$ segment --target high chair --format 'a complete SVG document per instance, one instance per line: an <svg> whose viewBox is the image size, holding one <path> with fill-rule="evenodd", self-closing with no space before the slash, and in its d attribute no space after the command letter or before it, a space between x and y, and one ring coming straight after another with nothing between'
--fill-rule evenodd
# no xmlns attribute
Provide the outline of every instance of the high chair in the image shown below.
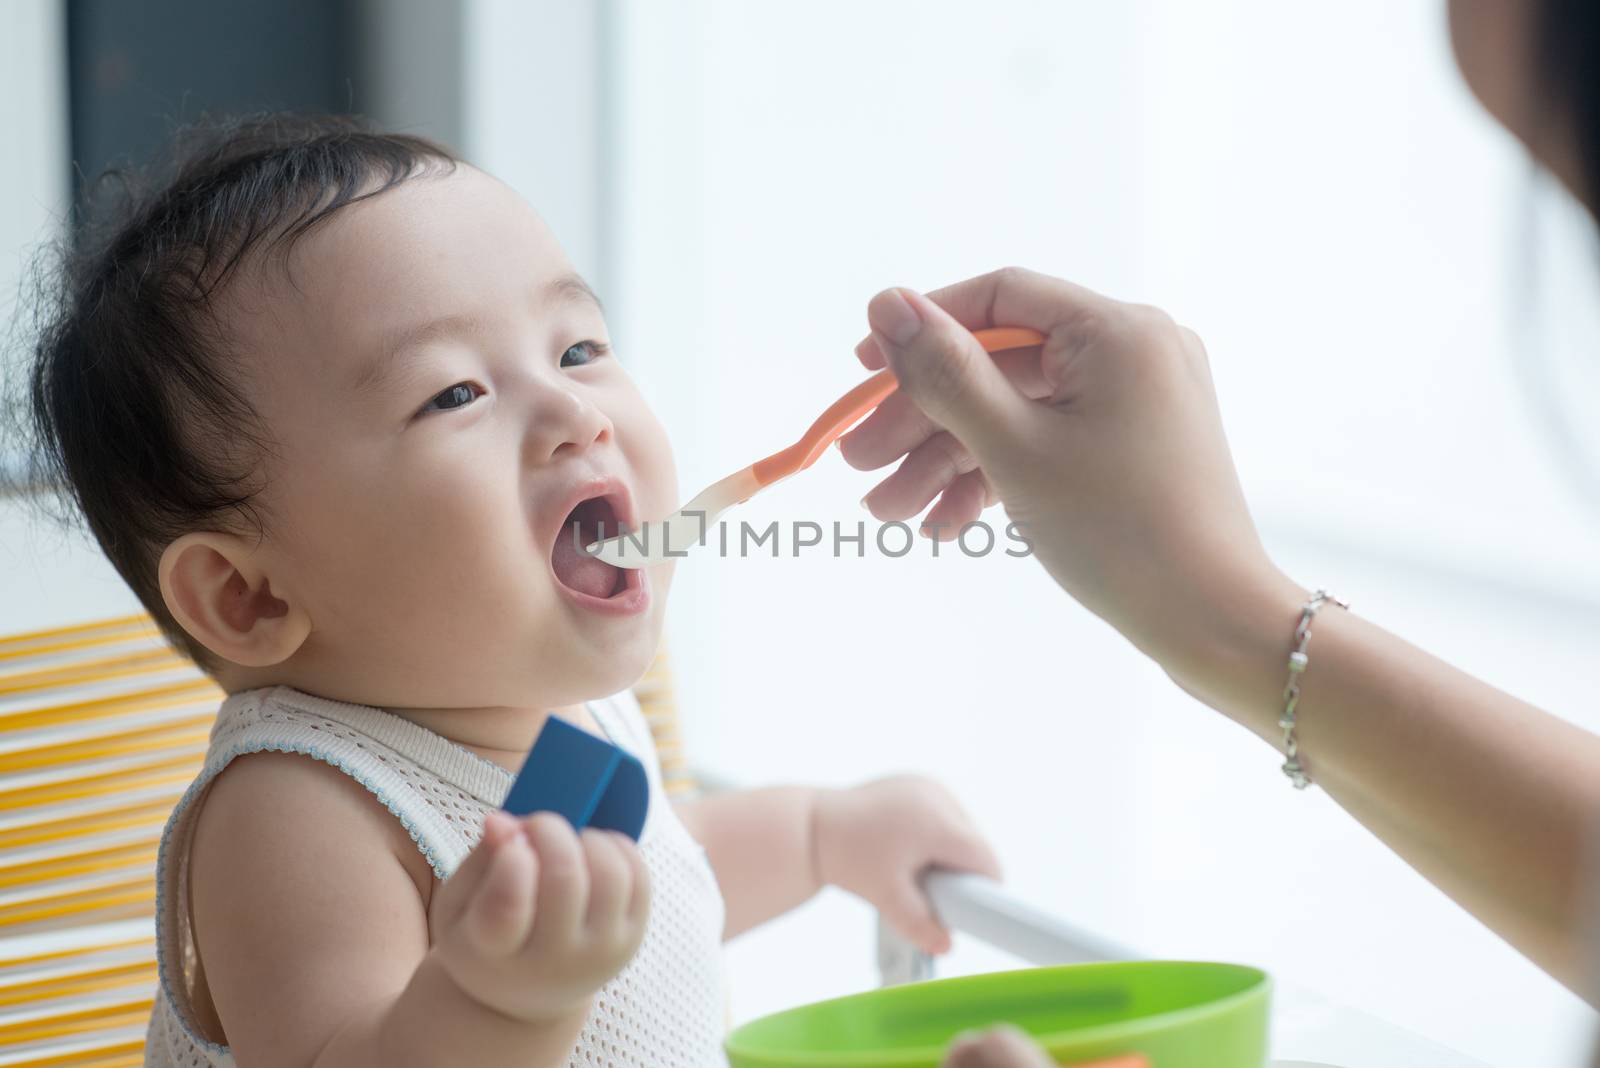
<svg viewBox="0 0 1600 1068"><path fill-rule="evenodd" d="M134 615L0 638L0 1068L129 1068L143 1063L144 1034L156 988L154 867L160 836L169 814L202 765L210 728L223 694L193 663L164 644L148 616ZM931 872L923 882L944 924L1035 965L1132 958L1139 955L1030 906L983 877ZM1474 1062L1313 993L1279 984L1277 1037L1318 1049L1320 1041L1347 1042L1352 1034L1374 1055L1404 1058L1370 1063L1464 1065ZM685 761L668 658L663 651L634 690L659 749L665 787L676 796L719 787L713 778L691 773ZM932 962L879 923L878 960L882 982L890 984L932 977Z"/></svg>
<svg viewBox="0 0 1600 1068"><path fill-rule="evenodd" d="M170 812L200 769L222 691L189 660L164 643L148 615L134 615L0 638L0 1066L7 1068L119 1068L143 1064L144 1035L157 981L154 928L155 864L161 833ZM663 651L634 691L654 736L668 793L681 796L695 788L684 762L669 665Z"/></svg>

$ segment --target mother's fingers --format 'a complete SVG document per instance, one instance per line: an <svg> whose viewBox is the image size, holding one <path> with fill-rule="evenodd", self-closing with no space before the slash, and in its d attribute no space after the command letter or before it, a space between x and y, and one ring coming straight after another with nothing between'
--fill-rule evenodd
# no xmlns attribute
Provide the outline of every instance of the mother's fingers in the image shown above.
<svg viewBox="0 0 1600 1068"><path fill-rule="evenodd" d="M886 358L874 339L870 335L855 346L855 353L866 368L874 371L883 369L887 364Z"/></svg>
<svg viewBox="0 0 1600 1068"><path fill-rule="evenodd" d="M968 330L997 326L1028 327L1048 334L1085 316L1093 316L1112 303L1100 294L1064 280L1019 267L1007 267L923 294ZM884 354L869 336L856 346L856 354L866 367L875 370L885 366Z"/></svg>
<svg viewBox="0 0 1600 1068"><path fill-rule="evenodd" d="M963 527L977 519L988 504L989 486L982 470L972 470L955 479L944 491L935 505L923 519L922 531L940 542L958 539Z"/></svg>
<svg viewBox="0 0 1600 1068"><path fill-rule="evenodd" d="M837 443L845 462L859 470L872 470L897 460L939 431L938 426L918 408L905 393L896 390L855 428L839 438Z"/></svg>
<svg viewBox="0 0 1600 1068"><path fill-rule="evenodd" d="M838 439L838 446L847 463L859 470L872 470L893 462L927 440L940 429L904 392L896 391L855 428ZM1031 399L1042 399L1050 396L1053 388L1044 375L1039 348L1001 351L993 355L993 361L1017 390Z"/></svg>
<svg viewBox="0 0 1600 1068"><path fill-rule="evenodd" d="M921 512L931 501L959 478L975 469L976 461L967 449L949 433L941 431L932 435L906 455L904 462L865 497L863 502L876 519L888 521L904 520Z"/></svg>

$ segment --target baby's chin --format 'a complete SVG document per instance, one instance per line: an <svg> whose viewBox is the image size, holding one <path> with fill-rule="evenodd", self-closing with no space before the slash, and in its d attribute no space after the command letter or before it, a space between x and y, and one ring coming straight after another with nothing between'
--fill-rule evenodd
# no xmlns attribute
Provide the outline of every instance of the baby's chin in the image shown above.
<svg viewBox="0 0 1600 1068"><path fill-rule="evenodd" d="M661 645L662 627L659 601L644 615L621 626L606 627L604 633L580 642L553 663L541 678L528 681L549 695L544 701L553 705L571 704L605 697L633 687L653 666Z"/></svg>
<svg viewBox="0 0 1600 1068"><path fill-rule="evenodd" d="M606 697L631 688L643 678L653 665L659 641L659 632L655 632L656 641L620 650L586 672L581 684L573 686L571 698L557 703L573 703Z"/></svg>

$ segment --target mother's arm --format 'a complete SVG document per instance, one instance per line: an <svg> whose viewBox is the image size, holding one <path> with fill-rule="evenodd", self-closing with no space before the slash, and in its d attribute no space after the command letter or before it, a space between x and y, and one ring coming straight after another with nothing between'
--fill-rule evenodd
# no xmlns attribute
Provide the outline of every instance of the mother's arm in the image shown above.
<svg viewBox="0 0 1600 1068"><path fill-rule="evenodd" d="M950 537L997 495L1055 581L1163 666L1180 686L1276 746L1292 634L1308 592L1276 569L1261 546L1229 454L1204 348L1197 337L1155 309L1119 303L1046 275L1008 268L932 293L886 290L868 306L872 333L856 351L869 367L893 366L902 392L839 442L847 461L866 470L906 458L866 499L879 520L910 519L938 498L929 514ZM1599 1003L1592 902L1600 891L1587 877L1594 816L1600 812L1600 740L1439 661L1356 615L1328 606L1315 619L1297 718L1303 763L1319 785L1412 865L1543 968L1590 1001ZM1048 336L1030 365L996 364L968 332L990 326L1028 326Z"/></svg>
<svg viewBox="0 0 1600 1068"><path fill-rule="evenodd" d="M1600 1002L1595 967L1600 948L1593 931L1596 895L1593 839L1600 806L1600 738L1496 689L1357 616L1326 607L1316 616L1295 730L1308 772L1323 789L1423 875L1552 975L1591 1002ZM1305 592L1286 580L1245 611L1215 644L1203 642L1179 683L1273 745L1279 745L1286 644Z"/></svg>

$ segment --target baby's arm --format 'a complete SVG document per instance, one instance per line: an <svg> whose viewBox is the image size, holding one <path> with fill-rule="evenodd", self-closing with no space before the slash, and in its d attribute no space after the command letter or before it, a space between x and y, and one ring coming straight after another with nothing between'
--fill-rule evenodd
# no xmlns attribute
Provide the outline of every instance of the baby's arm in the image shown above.
<svg viewBox="0 0 1600 1068"><path fill-rule="evenodd" d="M681 820L706 851L725 901L724 939L729 939L801 904L822 888L812 855L812 817L819 790L805 787L777 787L721 793L675 806Z"/></svg>
<svg viewBox="0 0 1600 1068"><path fill-rule="evenodd" d="M446 883L433 885L430 910L396 849L392 817L359 784L309 758L274 755L238 758L215 782L200 813L191 862L193 908L207 983L241 1068L487 1065L526 1066L563 1064L590 1007L592 994L631 957L643 932L648 900L647 879L636 849L601 831L578 836L559 818L547 815L522 823L504 817L488 825L482 842Z"/></svg>
<svg viewBox="0 0 1600 1068"><path fill-rule="evenodd" d="M824 885L838 885L875 905L898 931L931 953L948 948L948 937L916 883L919 875L930 866L973 871L999 878L999 866L989 848L951 796L934 781L904 775L845 790L780 787L718 794L676 806L681 819L705 849L725 898L727 939L800 905Z"/></svg>

